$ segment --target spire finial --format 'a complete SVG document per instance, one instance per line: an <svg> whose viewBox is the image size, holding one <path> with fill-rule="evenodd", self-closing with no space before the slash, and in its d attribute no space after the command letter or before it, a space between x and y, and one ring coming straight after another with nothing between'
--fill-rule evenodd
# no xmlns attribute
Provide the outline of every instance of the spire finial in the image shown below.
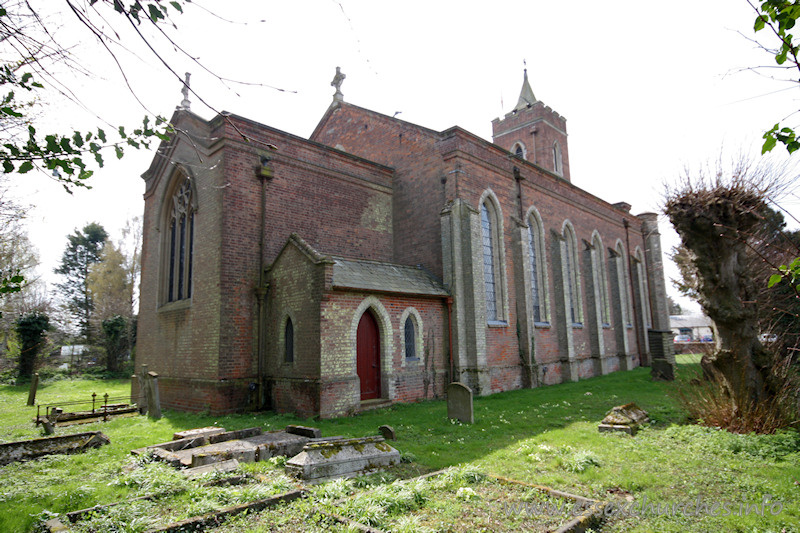
<svg viewBox="0 0 800 533"><path fill-rule="evenodd" d="M518 101L513 111L518 111L531 106L537 102L537 100L533 92L528 79L527 68L527 64L526 60L523 60L524 70L523 84Z"/></svg>
<svg viewBox="0 0 800 533"><path fill-rule="evenodd" d="M340 68L338 65L336 68L336 73L331 83L331 86L335 87L336 91L333 97L333 102L339 102L343 101L343 94L341 91L341 86L346 77L346 75L342 73Z"/></svg>
<svg viewBox="0 0 800 533"><path fill-rule="evenodd" d="M180 104L179 109L190 110L190 105L191 103L188 98L190 89L190 78L191 74L188 72L185 73L185 78L181 92L183 96L183 98Z"/></svg>

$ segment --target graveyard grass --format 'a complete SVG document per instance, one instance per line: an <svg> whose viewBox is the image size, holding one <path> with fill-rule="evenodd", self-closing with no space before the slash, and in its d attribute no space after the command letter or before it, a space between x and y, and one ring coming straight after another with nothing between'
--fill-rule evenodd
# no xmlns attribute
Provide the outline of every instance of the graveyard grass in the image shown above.
<svg viewBox="0 0 800 533"><path fill-rule="evenodd" d="M475 424L469 425L447 420L444 400L398 405L348 418L318 421L268 413L215 416L167 411L158 422L140 416L56 429L58 434L100 430L111 438L111 444L79 455L57 456L0 467L0 532L30 531L42 517L118 501L179 483L171 473L149 467L156 474L132 483L121 470L132 461L129 450L170 440L175 431L215 424L230 430L259 426L268 431L295 424L319 426L323 435L354 437L374 435L381 424L393 425L399 439L392 443L410 463L403 465L406 477L455 465L471 470L546 486L593 499L621 504L646 502L675 511L638 517L611 516L602 531L755 531L800 532L800 438L795 431L768 436L737 435L689 424L674 391L698 372L697 357L679 355L678 383L653 382L646 367L566 384L474 398ZM425 531L427 515L459 517L465 509L482 509L470 524L454 519L440 525L447 531L493 530L500 524L514 524L513 529L527 526L523 519L506 516L497 496L499 487L457 487L453 484L451 498L437 502L433 513L429 507L404 510L405 516L376 518L376 527ZM28 387L0 386L0 442L37 438L43 433L31 423L37 408L26 406ZM128 381L63 381L41 384L36 400L43 405L90 398L92 392L122 397L130 390ZM287 530L308 526L308 499L287 505L284 509L234 519L222 529L229 531L270 531L274 520L282 520ZM652 421L634 437L598 432L597 425L611 407L633 401L648 412ZM704 505L711 511L714 504L727 504L732 514L695 512ZM199 492L195 489L187 499L201 511ZM509 489L502 501L515 505L519 496ZM376 493L349 481L350 492ZM247 465L245 469L271 468L276 474L274 465ZM374 502L363 509L375 511ZM435 491L424 498L435 498Z"/></svg>

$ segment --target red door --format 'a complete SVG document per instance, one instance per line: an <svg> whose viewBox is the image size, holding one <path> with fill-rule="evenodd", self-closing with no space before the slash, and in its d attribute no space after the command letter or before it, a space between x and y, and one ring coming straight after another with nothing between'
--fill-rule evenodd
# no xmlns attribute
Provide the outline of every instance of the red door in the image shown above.
<svg viewBox="0 0 800 533"><path fill-rule="evenodd" d="M381 394L380 385L380 347L378 326L374 316L367 310L361 317L357 331L357 373L360 380L361 400L366 400L379 398Z"/></svg>

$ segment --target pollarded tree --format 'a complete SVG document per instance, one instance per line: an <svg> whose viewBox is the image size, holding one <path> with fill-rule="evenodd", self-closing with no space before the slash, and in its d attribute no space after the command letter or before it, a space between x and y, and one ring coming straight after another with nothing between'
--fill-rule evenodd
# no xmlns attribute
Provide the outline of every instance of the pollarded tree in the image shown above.
<svg viewBox="0 0 800 533"><path fill-rule="evenodd" d="M57 286L67 303L71 314L77 322L81 334L88 344L92 344L91 319L94 308L93 300L89 286L89 271L91 265L100 261L101 257L101 251L108 236L104 228L96 223L89 223L80 231L76 229L74 233L68 237L68 243L62 257L60 265L54 272L64 276L65 281Z"/></svg>
<svg viewBox="0 0 800 533"><path fill-rule="evenodd" d="M780 184L768 166L753 166L745 162L738 162L728 176L717 170L711 179L687 178L675 189L668 192L665 211L680 237L696 281L693 288L704 311L715 322L717 343L715 352L703 356L701 363L705 374L719 382L731 400L735 413L742 413L756 406L774 402L785 390L785 377L775 373L776 354L763 346L759 340L759 323L758 300L768 276L763 269L760 276L756 266L764 258L755 252L768 234L775 233L770 224L771 211L764 200Z"/></svg>

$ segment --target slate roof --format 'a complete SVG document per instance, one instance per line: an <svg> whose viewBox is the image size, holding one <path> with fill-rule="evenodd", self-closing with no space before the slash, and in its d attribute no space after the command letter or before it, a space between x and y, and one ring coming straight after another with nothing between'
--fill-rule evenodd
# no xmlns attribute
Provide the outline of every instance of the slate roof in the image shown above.
<svg viewBox="0 0 800 533"><path fill-rule="evenodd" d="M450 295L442 284L432 275L422 268L399 265L390 263L342 258L333 256L333 275L332 284L334 288L345 289L352 289L381 292L445 297Z"/></svg>

